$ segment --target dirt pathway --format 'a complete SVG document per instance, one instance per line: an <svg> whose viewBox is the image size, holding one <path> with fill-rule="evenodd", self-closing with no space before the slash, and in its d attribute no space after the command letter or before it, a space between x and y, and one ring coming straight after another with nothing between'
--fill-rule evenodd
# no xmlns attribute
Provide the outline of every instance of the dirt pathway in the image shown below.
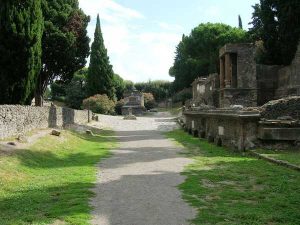
<svg viewBox="0 0 300 225"><path fill-rule="evenodd" d="M94 208L92 224L97 225L178 225L189 224L188 220L195 216L195 210L189 206L182 200L180 191L175 187L182 183L185 178L179 174L187 164L191 163L190 160L178 154L182 149L163 136L160 132L174 129L177 125L165 114L159 113L157 117L147 118L140 118L136 121L124 121L121 117L101 116L99 124L103 127L110 127L115 130L120 144L119 149L113 151L114 155L110 158L103 161L99 166L99 172L95 189L96 197L91 201Z"/></svg>

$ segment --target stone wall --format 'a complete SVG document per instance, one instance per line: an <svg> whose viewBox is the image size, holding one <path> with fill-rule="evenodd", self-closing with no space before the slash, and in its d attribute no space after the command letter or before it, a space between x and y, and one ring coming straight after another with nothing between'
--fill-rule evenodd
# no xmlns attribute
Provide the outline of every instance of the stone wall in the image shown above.
<svg viewBox="0 0 300 225"><path fill-rule="evenodd" d="M256 140L257 128L257 123L259 119L259 114L256 112L250 112L244 113L231 110L218 109L220 110L209 110L198 112L189 111L184 113L185 129L190 133L200 137L208 139L210 142L214 142L215 144L224 146L239 150L243 150L251 148L254 144L252 143Z"/></svg>
<svg viewBox="0 0 300 225"><path fill-rule="evenodd" d="M290 97L271 101L267 103L261 107L261 116L262 118L270 120L279 119L283 117L287 117L287 116L297 120L300 120L300 96L293 96L295 97Z"/></svg>
<svg viewBox="0 0 300 225"><path fill-rule="evenodd" d="M51 128L58 127L63 127L67 125L76 123L80 124L88 122L88 111L75 110L67 108L55 107L54 106L48 107L18 106L20 105L0 105L0 139L19 135L30 131L34 129L41 129L51 127Z"/></svg>

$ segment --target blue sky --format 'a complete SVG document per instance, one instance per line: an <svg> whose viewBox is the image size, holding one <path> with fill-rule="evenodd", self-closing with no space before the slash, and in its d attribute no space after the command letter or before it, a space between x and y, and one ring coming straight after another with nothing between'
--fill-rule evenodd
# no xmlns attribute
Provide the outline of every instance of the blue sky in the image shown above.
<svg viewBox="0 0 300 225"><path fill-rule="evenodd" d="M135 81L135 82L153 80L173 80L168 74L169 69L173 64L175 48L180 41L183 34L189 34L192 29L201 23L212 22L220 22L234 26L238 26L238 15L240 14L242 18L244 29L248 29L253 10L251 6L259 2L259 0L79 0L80 6L87 14L91 16L91 21L88 28L89 36L93 39L96 15L100 14L102 30L106 47L115 72L122 76L125 79Z"/></svg>

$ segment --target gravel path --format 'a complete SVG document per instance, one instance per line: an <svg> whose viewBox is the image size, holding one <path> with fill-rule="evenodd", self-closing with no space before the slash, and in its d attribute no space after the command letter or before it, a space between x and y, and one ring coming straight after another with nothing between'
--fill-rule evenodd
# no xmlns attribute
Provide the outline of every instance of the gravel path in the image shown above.
<svg viewBox="0 0 300 225"><path fill-rule="evenodd" d="M185 178L179 174L187 164L192 161L178 154L182 149L178 147L172 142L164 137L160 132L171 130L177 127L176 123L165 113L158 113L156 117L142 117L135 121L125 121L122 117L100 116L99 124L103 127L109 127L115 130L120 145L119 149L113 151L113 156L103 161L99 165L98 181L94 191L96 194L91 203L94 208L92 224L97 225L178 225L189 224L188 220L194 218L196 211L182 200L180 191L175 187L184 182Z"/></svg>

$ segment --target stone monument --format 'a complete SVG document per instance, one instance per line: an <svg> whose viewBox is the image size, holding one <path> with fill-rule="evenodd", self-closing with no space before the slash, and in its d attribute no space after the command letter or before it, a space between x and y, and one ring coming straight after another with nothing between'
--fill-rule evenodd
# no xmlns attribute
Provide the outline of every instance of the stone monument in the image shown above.
<svg viewBox="0 0 300 225"><path fill-rule="evenodd" d="M135 89L125 93L124 95L124 99L125 103L123 107L122 108L122 115L129 115L130 112L133 115L142 115L146 110L144 104L144 98L143 93L138 91Z"/></svg>

